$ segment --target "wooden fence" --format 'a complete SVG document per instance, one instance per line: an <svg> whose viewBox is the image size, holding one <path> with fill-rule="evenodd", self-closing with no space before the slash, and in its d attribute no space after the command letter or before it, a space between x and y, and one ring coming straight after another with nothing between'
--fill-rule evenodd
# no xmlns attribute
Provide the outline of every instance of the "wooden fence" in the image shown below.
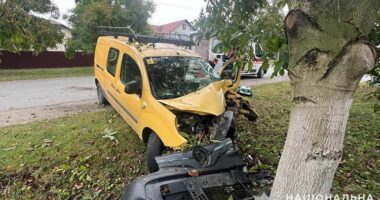
<svg viewBox="0 0 380 200"><path fill-rule="evenodd" d="M45 51L37 55L33 55L33 53L29 51L22 51L18 53L14 53L6 51L0 51L0 69L20 69L43 68L52 68L73 67L92 66L94 59L94 55L86 55L78 53L74 58L70 59L66 58L64 52L55 52Z"/></svg>

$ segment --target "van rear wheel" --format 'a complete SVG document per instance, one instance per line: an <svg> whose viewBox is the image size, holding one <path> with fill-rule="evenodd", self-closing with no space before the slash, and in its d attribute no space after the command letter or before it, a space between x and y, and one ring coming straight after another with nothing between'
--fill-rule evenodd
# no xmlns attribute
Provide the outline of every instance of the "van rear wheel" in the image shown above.
<svg viewBox="0 0 380 200"><path fill-rule="evenodd" d="M158 165L155 159L156 156L160 156L162 153L164 149L164 146L160 138L153 132L149 135L149 137L147 145L146 160L147 158L147 166L149 170L151 173L154 172L158 171Z"/></svg>
<svg viewBox="0 0 380 200"><path fill-rule="evenodd" d="M263 78L264 72L262 68L260 68L257 75L258 78Z"/></svg>
<svg viewBox="0 0 380 200"><path fill-rule="evenodd" d="M97 90L98 102L99 105L107 105L108 103L108 102L104 95L103 90L100 85L99 83L96 83Z"/></svg>

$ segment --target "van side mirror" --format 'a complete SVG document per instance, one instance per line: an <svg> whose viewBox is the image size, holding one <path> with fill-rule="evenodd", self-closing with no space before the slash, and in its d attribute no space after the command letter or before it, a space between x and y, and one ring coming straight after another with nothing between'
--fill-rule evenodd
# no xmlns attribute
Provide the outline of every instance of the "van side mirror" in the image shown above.
<svg viewBox="0 0 380 200"><path fill-rule="evenodd" d="M131 81L125 84L125 90L124 88L125 93L130 94L139 94L141 90L141 86L140 82L134 80L132 81Z"/></svg>

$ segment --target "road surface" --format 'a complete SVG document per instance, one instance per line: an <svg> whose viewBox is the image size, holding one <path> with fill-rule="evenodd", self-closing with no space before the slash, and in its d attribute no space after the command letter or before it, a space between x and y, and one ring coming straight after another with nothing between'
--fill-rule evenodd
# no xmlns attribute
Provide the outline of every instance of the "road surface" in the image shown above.
<svg viewBox="0 0 380 200"><path fill-rule="evenodd" d="M0 126L6 126L16 124L22 124L37 120L49 119L72 114L83 111L92 111L98 109L96 102L96 89L93 77L72 77L70 78L60 78L50 79L32 80L12 81L0 82ZM243 78L241 84L241 85L250 86L288 80L287 77L280 77L271 79L267 76L261 79L255 78Z"/></svg>
<svg viewBox="0 0 380 200"><path fill-rule="evenodd" d="M74 77L72 78L60 78L52 79L34 80L14 81L0 82L0 111L24 108L50 105L90 100L96 98L96 90L93 77Z"/></svg>
<svg viewBox="0 0 380 200"><path fill-rule="evenodd" d="M264 77L260 79L261 78L251 77L253 76L249 76L247 77L242 77L242 79L240 85L243 86L252 86L266 84L275 83L289 80L287 76L279 77L270 78L270 76L264 76Z"/></svg>
<svg viewBox="0 0 380 200"><path fill-rule="evenodd" d="M97 109L96 98L96 90L93 77L73 77L71 78L60 78L50 79L32 80L12 81L0 82L0 126L6 126L16 124L22 124L37 120L49 119L68 115L83 111L92 111Z"/></svg>

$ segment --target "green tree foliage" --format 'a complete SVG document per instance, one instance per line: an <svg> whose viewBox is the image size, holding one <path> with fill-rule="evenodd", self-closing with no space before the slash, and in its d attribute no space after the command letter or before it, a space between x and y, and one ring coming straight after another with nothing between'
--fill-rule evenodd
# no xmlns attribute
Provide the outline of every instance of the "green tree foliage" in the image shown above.
<svg viewBox="0 0 380 200"><path fill-rule="evenodd" d="M375 104L374 108L375 112L380 112L380 62L379 60L377 65L370 73L372 79L368 82L373 86L378 88L377 89L376 91L369 94L367 95L371 98L377 99L377 104ZM380 54L380 12L378 12L377 16L377 20L374 27L371 32L369 36L369 41L373 43L376 46L378 54Z"/></svg>
<svg viewBox="0 0 380 200"><path fill-rule="evenodd" d="M237 55L244 55L249 59L252 53L247 57L247 51L249 38L253 38L262 44L266 52L265 56L272 59L278 55L280 56L274 64L275 71L274 76L278 73L283 74L288 65L288 50L286 36L283 30L283 23L284 13L282 11L286 3L282 0L269 1L265 0L209 0L206 8L206 12L202 11L199 17L194 24L206 38L215 37L221 39L221 45L225 50L233 48L241 47L242 51L237 51ZM370 42L376 45L380 54L380 13L379 11L375 26L368 38ZM380 62L375 69L369 74L373 77L371 84L380 84Z"/></svg>
<svg viewBox="0 0 380 200"><path fill-rule="evenodd" d="M0 0L0 48L14 52L17 52L21 50L32 50L37 53L41 52L47 48L52 48L56 46L56 44L62 42L63 34L60 30L59 26L51 23L50 21L37 17L32 14L48 14L54 18L58 18L59 14L58 9L52 4L51 0Z"/></svg>
<svg viewBox="0 0 380 200"><path fill-rule="evenodd" d="M154 5L151 1L131 0L80 0L72 11L72 16L67 17L73 28L73 37L68 43L67 55L72 56L77 51L81 51L88 54L93 53L95 48L98 36L98 26L104 26L125 27L130 26L135 32L140 33L148 30L147 24L147 20L152 14L154 10Z"/></svg>
<svg viewBox="0 0 380 200"><path fill-rule="evenodd" d="M375 23L375 25L371 32L369 36L369 41L372 42L377 48L379 54L380 52L380 12L378 12L377 20ZM372 84L378 84L380 87L380 62L379 62L374 70L372 70L370 74L373 76Z"/></svg>
<svg viewBox="0 0 380 200"><path fill-rule="evenodd" d="M221 47L225 52L229 49L234 49L237 56L241 57L244 64L253 58L254 51L250 43L253 40L260 43L265 48L264 63L264 68L268 68L269 64L268 59L280 57L275 63L275 74L279 73L284 75L284 70L287 66L288 55L287 52L287 42L283 28L283 16L282 9L285 5L283 1L276 1L276 3L270 3L266 0L209 0L206 9L206 13L201 12L200 17L195 21L195 25L206 38L217 37L221 42Z"/></svg>
<svg viewBox="0 0 380 200"><path fill-rule="evenodd" d="M286 4L284 0L269 1L265 0L209 0L206 8L206 12L202 11L199 17L194 23L196 27L200 30L204 37L209 38L215 37L221 40L221 45L224 50L231 49L239 49L235 54L244 57L245 63L253 57L253 51L249 44L249 40L253 38L263 46L265 51L263 67L265 68L269 67L268 59L277 58L274 63L274 72L272 76L279 74L283 75L288 66L289 55L286 36L283 27L283 20L284 16L283 9ZM377 21L369 36L368 40L376 46L380 55L380 12L378 12ZM380 61L377 66L370 73L372 79L369 83L374 86L380 87ZM380 88L378 91L370 94L371 97L376 98L380 101ZM375 106L375 110L380 110L380 102Z"/></svg>

